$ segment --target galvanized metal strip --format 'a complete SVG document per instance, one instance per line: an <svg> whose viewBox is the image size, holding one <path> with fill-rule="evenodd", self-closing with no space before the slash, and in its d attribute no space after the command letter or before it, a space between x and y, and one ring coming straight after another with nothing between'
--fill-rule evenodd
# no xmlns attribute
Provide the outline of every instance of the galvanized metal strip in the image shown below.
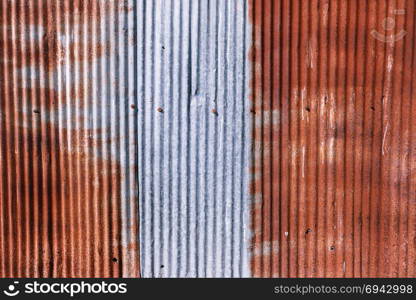
<svg viewBox="0 0 416 300"><path fill-rule="evenodd" d="M247 14L247 2L243 0L192 1L188 0L155 1L140 1L137 9L138 55L139 129L140 220L141 270L144 277L240 277L249 275L248 253L249 241L249 215L250 199L248 191L250 150L250 118L248 94L249 67L247 63L250 38Z"/></svg>

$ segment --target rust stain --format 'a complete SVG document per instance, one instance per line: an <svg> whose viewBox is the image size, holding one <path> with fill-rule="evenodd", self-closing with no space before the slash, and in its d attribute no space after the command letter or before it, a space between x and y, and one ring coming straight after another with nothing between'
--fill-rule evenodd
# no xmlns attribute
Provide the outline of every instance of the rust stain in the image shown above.
<svg viewBox="0 0 416 300"><path fill-rule="evenodd" d="M0 181L0 277L105 277L136 276L138 269L137 262L133 262L131 274L123 273L123 258L134 246L121 244L121 216L120 205L123 170L118 159L111 154L111 145L119 145L119 137L112 136L109 122L99 119L96 115L94 123L91 114L105 106L104 99L93 95L100 94L101 83L93 80L90 73L97 72L96 64L111 55L111 43L104 34L115 34L108 31L100 31L100 25L108 26L115 14L125 8L116 6L113 1L14 1L0 0L0 71L1 115L0 124L1 134L0 165L3 175Z"/></svg>
<svg viewBox="0 0 416 300"><path fill-rule="evenodd" d="M250 17L253 28L253 45L250 56L253 66L251 94L254 123L253 137L254 141L251 192L253 196L252 219L252 250L251 269L255 277L414 277L416 230L414 129L415 67L415 2L411 0L390 1L386 0L314 0L308 1L286 0L250 0Z"/></svg>

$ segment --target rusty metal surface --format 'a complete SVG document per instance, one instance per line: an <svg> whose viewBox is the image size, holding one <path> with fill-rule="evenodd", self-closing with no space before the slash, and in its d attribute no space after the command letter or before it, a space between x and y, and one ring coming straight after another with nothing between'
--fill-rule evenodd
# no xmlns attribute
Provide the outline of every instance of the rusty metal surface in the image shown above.
<svg viewBox="0 0 416 300"><path fill-rule="evenodd" d="M411 277L415 276L416 207L415 200L415 79L415 0L312 0L308 1L288 0L250 0L250 17L254 27L251 59L254 67L251 96L254 116L254 156L251 191L255 201L252 210L253 247L251 265L253 276L260 277Z"/></svg>
<svg viewBox="0 0 416 300"><path fill-rule="evenodd" d="M148 0L0 0L0 277L137 277L190 277L414 277L416 258L415 105L415 0Z"/></svg>
<svg viewBox="0 0 416 300"><path fill-rule="evenodd" d="M0 7L0 251L0 277L110 277L139 276L137 234L137 164L135 106L133 70L134 66L133 1L67 0L0 0Z"/></svg>

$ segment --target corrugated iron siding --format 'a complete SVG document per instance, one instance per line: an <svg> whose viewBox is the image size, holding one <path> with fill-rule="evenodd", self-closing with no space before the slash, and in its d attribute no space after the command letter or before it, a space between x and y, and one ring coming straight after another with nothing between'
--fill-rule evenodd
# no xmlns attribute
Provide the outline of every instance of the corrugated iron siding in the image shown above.
<svg viewBox="0 0 416 300"><path fill-rule="evenodd" d="M140 207L141 272L146 277L354 277L415 276L416 219L414 106L415 56L415 1L411 0L159 0L145 1L123 0L0 0L0 261L0 277L133 277L139 275L137 216Z"/></svg>
<svg viewBox="0 0 416 300"><path fill-rule="evenodd" d="M133 1L97 0L38 0L0 0L0 129L0 169L2 174L0 182L0 277L102 277L139 276L137 251L137 159L136 140L134 66L134 16Z"/></svg>
<svg viewBox="0 0 416 300"><path fill-rule="evenodd" d="M412 277L416 276L415 263L416 222L415 183L415 79L415 0L349 0L298 0L250 0L250 17L254 25L253 50L254 78L252 84L252 99L255 111L254 130L255 156L253 168L252 194L255 198L252 223L254 252L251 261L253 276L310 277Z"/></svg>
<svg viewBox="0 0 416 300"><path fill-rule="evenodd" d="M249 200L250 118L248 94L248 53L251 36L248 23L248 3L244 0L196 1L192 0L138 1L137 27L138 31L138 57L139 125L140 223L140 238L142 275L146 277L240 277L249 275Z"/></svg>

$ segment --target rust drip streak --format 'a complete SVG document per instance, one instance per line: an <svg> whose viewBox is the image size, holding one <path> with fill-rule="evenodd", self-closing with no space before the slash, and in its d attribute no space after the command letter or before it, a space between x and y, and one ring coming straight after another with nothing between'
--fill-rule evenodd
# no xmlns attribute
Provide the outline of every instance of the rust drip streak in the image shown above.
<svg viewBox="0 0 416 300"><path fill-rule="evenodd" d="M135 161L136 152L123 146L132 128L134 112L130 112L130 87L121 86L113 80L131 72L123 52L132 40L126 24L128 18L132 18L130 1L66 1L14 1L0 0L0 115L0 169L2 173L0 184L0 277L102 277L139 276L137 236L131 236L131 232L137 232L137 216L126 209L134 209L136 173L129 160ZM118 123L121 118L125 118L128 128ZM126 148L131 151L121 157L120 151ZM132 190L127 190L127 182Z"/></svg>
<svg viewBox="0 0 416 300"><path fill-rule="evenodd" d="M301 0L250 0L250 16L253 26L253 47L250 57L253 64L252 97L254 122L254 158L251 190L254 200L252 210L252 228L253 232L251 270L255 277L415 277L415 189L414 118L415 48L415 2L410 0L382 1Z"/></svg>

